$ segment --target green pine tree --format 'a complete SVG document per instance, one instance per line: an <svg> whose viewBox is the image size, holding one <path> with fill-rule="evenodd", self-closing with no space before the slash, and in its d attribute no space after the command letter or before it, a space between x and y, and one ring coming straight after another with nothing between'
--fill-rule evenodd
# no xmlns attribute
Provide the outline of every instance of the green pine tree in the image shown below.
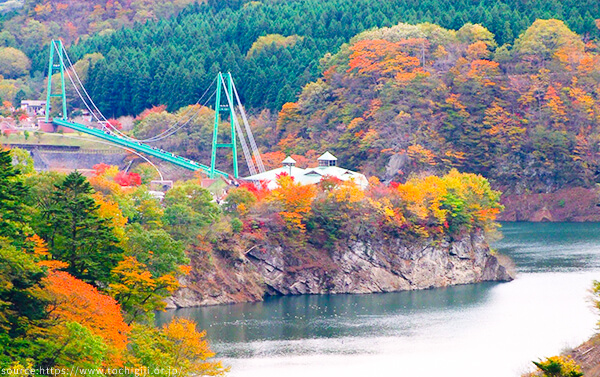
<svg viewBox="0 0 600 377"><path fill-rule="evenodd" d="M47 241L50 251L56 259L69 263L67 271L76 277L93 284L104 283L108 281L111 269L122 259L123 250L117 245L118 241L106 220L99 217L97 213L97 205L91 195L93 190L87 179L78 172L73 172L67 176L61 184L57 185L51 199L51 203L48 209L44 211L45 224L39 234Z"/></svg>
<svg viewBox="0 0 600 377"><path fill-rule="evenodd" d="M29 191L24 184L19 173L12 165L12 158L8 150L0 150L0 237L5 237L9 239L12 244L18 247L22 247L25 245L27 236L31 234L31 230L27 224L28 218L23 201Z"/></svg>

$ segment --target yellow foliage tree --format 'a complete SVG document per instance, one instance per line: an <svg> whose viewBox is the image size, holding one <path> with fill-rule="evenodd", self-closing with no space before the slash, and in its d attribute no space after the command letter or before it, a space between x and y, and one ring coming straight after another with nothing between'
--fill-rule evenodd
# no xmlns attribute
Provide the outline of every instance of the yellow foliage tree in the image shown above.
<svg viewBox="0 0 600 377"><path fill-rule="evenodd" d="M166 305L164 299L175 292L180 286L179 282L173 274L168 274L155 278L146 265L140 262L134 256L128 256L115 267L111 272L115 282L110 284L109 289L111 296L118 300L125 313L128 324L141 319L156 310L164 310ZM181 270L182 274L190 273L188 269Z"/></svg>
<svg viewBox="0 0 600 377"><path fill-rule="evenodd" d="M315 197L317 192L315 187L311 185L304 185L294 182L293 177L284 174L279 176L277 182L279 186L271 192L268 198L271 202L275 202L282 206L282 211L279 212L282 217L290 229L298 229L301 231L305 231L305 226L302 222L306 214L310 212L311 204Z"/></svg>
<svg viewBox="0 0 600 377"><path fill-rule="evenodd" d="M98 206L97 213L99 217L107 220L112 228L115 235L120 240L124 240L126 236L125 233L125 225L127 224L128 218L124 216L117 203L106 197L101 192L97 192L91 195Z"/></svg>

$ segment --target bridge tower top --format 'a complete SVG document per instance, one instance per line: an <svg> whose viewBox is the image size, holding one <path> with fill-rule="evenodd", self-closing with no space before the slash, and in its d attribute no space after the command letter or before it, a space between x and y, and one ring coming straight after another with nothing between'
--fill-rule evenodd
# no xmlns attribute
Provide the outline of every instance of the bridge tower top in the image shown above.
<svg viewBox="0 0 600 377"><path fill-rule="evenodd" d="M45 122L48 123L50 119L51 99L56 97L60 98L62 103L62 113L61 120L67 120L67 109L65 85L64 66L65 68L63 51L64 49L61 40L52 40L50 44L49 59L48 78L47 96L45 114ZM52 82L52 77L56 72L60 73L60 93L53 93Z"/></svg>

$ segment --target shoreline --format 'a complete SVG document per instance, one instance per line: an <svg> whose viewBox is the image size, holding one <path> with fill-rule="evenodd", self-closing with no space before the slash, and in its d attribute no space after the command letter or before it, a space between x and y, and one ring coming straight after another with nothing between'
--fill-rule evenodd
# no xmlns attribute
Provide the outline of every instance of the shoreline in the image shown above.
<svg viewBox="0 0 600 377"><path fill-rule="evenodd" d="M263 301L267 296L284 296L330 294L362 294L413 291L491 281L512 281L515 276L514 264L510 258L492 252L482 232L475 232L453 241L448 240L434 244L410 243L400 239L368 244L361 242L350 243L332 252L304 249L302 254L295 253L281 245L265 244L249 253L244 260L232 265L221 259L216 255L212 255L214 268L207 269L202 258L193 260L194 273L181 281L183 288L167 300L167 308L170 309ZM216 286L216 281L228 284Z"/></svg>
<svg viewBox="0 0 600 377"><path fill-rule="evenodd" d="M600 222L600 190L596 188L573 187L571 188L566 188L550 193L502 194L500 202L506 208L498 216L497 221L502 222Z"/></svg>

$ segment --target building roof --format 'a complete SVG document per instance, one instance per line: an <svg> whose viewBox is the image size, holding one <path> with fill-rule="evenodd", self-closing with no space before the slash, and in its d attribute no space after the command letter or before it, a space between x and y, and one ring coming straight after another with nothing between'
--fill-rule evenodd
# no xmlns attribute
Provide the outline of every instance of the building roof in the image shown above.
<svg viewBox="0 0 600 377"><path fill-rule="evenodd" d="M296 164L296 161L290 156L286 157L282 162L282 164Z"/></svg>
<svg viewBox="0 0 600 377"><path fill-rule="evenodd" d="M329 152L325 152L324 154L320 156L317 160L320 161L337 161L338 159Z"/></svg>
<svg viewBox="0 0 600 377"><path fill-rule="evenodd" d="M294 166L284 166L274 169L268 171L243 178L245 180L253 181L257 182L264 181L268 181L267 186L269 189L273 189L277 187L277 176L284 173L292 176L296 181L296 177L302 176L305 170Z"/></svg>
<svg viewBox="0 0 600 377"><path fill-rule="evenodd" d="M332 176L345 181L353 180L357 184L364 189L368 186L368 180L363 174L335 166L323 166L304 169L289 165L285 166L247 177L242 179L256 182L267 181L267 188L274 189L278 187L277 182L277 176L283 173L285 173L293 177L295 182L305 185L312 184L316 184L320 182L324 176Z"/></svg>
<svg viewBox="0 0 600 377"><path fill-rule="evenodd" d="M34 100L22 100L21 103L22 107L23 105L34 106L44 106L46 105L46 101Z"/></svg>

